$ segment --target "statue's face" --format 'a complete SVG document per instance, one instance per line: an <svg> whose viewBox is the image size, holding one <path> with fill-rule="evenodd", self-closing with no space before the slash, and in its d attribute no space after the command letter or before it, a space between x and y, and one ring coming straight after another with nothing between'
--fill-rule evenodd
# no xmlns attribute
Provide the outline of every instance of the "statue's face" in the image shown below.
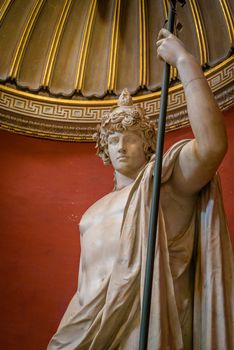
<svg viewBox="0 0 234 350"><path fill-rule="evenodd" d="M108 149L111 162L115 170L124 175L133 178L135 178L140 170L146 162L146 158L144 150L143 139L141 131L126 130L122 132L114 132L109 135L108 140Z"/></svg>

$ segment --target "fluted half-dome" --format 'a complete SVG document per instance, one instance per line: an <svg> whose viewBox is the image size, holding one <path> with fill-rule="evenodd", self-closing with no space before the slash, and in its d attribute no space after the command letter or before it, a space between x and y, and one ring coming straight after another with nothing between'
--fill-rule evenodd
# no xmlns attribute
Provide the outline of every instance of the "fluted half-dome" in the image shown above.
<svg viewBox="0 0 234 350"><path fill-rule="evenodd" d="M89 139L91 133L102 114L103 110L108 109L125 86L138 102L151 101L156 104L153 109L147 104L148 111L154 119L158 111L158 102L154 102L158 97L156 92L160 90L162 75L162 64L157 58L155 41L160 28L164 26L167 18L169 0L133 0L129 1L113 0L0 0L0 107L2 127L11 126L23 130L26 124L31 125L31 133L43 136L53 137L51 132L54 124L54 138L63 131L64 138L69 129L74 131L71 139L82 139L80 130L91 128L84 139ZM191 0L182 8L177 4L176 33L191 53L195 55L207 74L220 72L224 68L233 65L232 55L233 33L233 0ZM172 83L178 93L177 73L174 68L171 72ZM229 90L229 105L234 97L230 95L230 72L226 84ZM172 102L171 110L180 113L179 103L175 109ZM42 119L46 125L42 127ZM40 125L41 129L34 133ZM179 101L183 104L183 97ZM170 99L175 100L177 95ZM31 117L26 120L27 115Z"/></svg>

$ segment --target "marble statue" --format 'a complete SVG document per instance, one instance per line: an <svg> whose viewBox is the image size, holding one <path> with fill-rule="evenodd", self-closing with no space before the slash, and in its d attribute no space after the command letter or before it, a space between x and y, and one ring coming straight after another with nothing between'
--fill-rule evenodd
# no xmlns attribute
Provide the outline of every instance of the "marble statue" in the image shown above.
<svg viewBox="0 0 234 350"><path fill-rule="evenodd" d="M223 210L217 169L227 150L227 142L224 121L201 69L193 56L187 52L180 40L163 28L159 34L157 45L159 58L176 67L185 92L189 117L194 136L193 140L183 140L177 143L164 155L163 164L157 239L156 243L153 286L148 346L150 350L233 349L233 268L232 251ZM145 115L141 108L133 104L128 91L124 90L119 99L117 107L112 109L103 119L96 136L98 152L105 165L111 163L115 172L115 186L114 190L93 204L83 216L80 223L81 245L81 255L78 288L55 334L48 345L48 350L93 350L116 349L133 350L138 349L140 320L151 197L155 146L155 132L153 124Z"/></svg>

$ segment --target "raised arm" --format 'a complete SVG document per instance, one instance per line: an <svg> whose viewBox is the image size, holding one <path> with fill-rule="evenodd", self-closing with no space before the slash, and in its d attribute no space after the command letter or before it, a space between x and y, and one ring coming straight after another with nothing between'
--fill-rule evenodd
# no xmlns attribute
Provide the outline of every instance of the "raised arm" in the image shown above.
<svg viewBox="0 0 234 350"><path fill-rule="evenodd" d="M165 29L161 29L157 43L159 57L177 68L179 76L184 88L189 119L194 135L194 139L183 148L180 154L174 170L172 181L172 186L185 195L192 195L199 191L212 177L216 171L226 152L227 148L227 141L225 127L221 111L217 105L207 82L199 65L194 58L184 47L180 40Z"/></svg>

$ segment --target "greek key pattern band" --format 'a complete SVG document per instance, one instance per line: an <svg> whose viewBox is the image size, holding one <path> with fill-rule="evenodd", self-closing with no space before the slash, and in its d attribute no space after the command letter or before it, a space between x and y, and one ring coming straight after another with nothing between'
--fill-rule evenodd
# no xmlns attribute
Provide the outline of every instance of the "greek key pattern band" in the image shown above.
<svg viewBox="0 0 234 350"><path fill-rule="evenodd" d="M95 132L96 126L100 121L103 115L110 110L111 104L104 101L95 102L70 100L63 100L26 93L0 85L0 128L9 130L24 134L28 134L33 136L64 140L77 141L92 141L92 134ZM234 64L234 59L231 57L218 67L206 73L207 80L221 108L224 109L230 107L234 102L233 80ZM168 101L168 114L166 126L167 130L178 128L188 124L188 119L186 107L186 103L182 85L180 84L170 89ZM139 99L135 98L135 102L145 109L147 115L153 120L158 119L160 104L160 93L151 93L144 98Z"/></svg>

